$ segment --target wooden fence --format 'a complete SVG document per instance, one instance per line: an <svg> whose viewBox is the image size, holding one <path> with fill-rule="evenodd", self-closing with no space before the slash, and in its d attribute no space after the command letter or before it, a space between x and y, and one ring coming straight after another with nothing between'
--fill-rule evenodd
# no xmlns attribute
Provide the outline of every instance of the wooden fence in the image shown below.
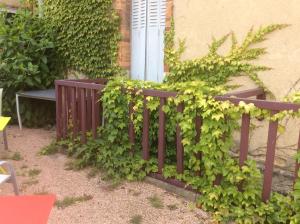
<svg viewBox="0 0 300 224"><path fill-rule="evenodd" d="M101 124L103 114L100 99L101 92L108 80L102 79L95 80L60 80L56 81L56 97L57 140L67 137L68 127L75 138L80 133L82 142L86 143L86 133L90 131L93 133L93 137L96 138L97 134L96 130ZM147 96L156 97L160 98L159 114L158 147L158 172L149 175L156 178L177 186L185 188L185 183L179 181L174 179L165 179L162 174L163 168L165 163L166 141L165 124L166 126L166 115L163 110L163 106L166 104L167 98L176 97L177 93L173 92L145 89L143 90L144 100L142 146L142 155L144 160L150 160L149 136L150 112L147 108ZM269 110L273 115L284 110L291 110L298 111L300 108L300 104L270 101L266 101L264 91L259 88L227 94L222 96L217 96L216 99L220 101L228 101L237 105L242 101L248 104L252 103L259 108ZM262 198L263 201L267 201L270 197L272 186L272 182L278 126L278 121L270 121L269 125L268 134L266 158L265 162ZM250 115L245 113L242 117L240 144L239 161L241 167L247 159L249 146ZM176 132L176 161L177 171L180 175L184 170L184 149L182 143L181 129L177 123ZM196 140L199 143L201 136L201 130L202 120L200 116L195 118ZM135 142L135 134L133 122L130 121L128 127L129 140L133 145ZM133 104L129 103L129 117L133 112ZM183 111L184 105L180 104L177 109L179 113ZM295 179L300 166L296 162L295 175ZM217 178L215 185L220 184L221 178ZM300 149L300 132L299 134L298 149ZM200 153L197 157L200 161L202 157ZM72 120L71 124L67 123Z"/></svg>
<svg viewBox="0 0 300 224"><path fill-rule="evenodd" d="M59 140L66 137L70 127L73 130L70 130L74 138L78 136L79 132L81 135L81 141L86 143L86 133L91 131L96 139L97 131L97 127L101 126L102 118L102 106L100 100L101 89L103 90L107 81L108 80L102 79L95 80L58 80L55 82L56 96L56 127L57 139Z"/></svg>

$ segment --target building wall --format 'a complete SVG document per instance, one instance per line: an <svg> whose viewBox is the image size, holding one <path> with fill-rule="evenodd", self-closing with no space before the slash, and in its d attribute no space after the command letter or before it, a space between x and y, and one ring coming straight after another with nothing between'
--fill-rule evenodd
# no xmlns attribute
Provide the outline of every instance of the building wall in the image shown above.
<svg viewBox="0 0 300 224"><path fill-rule="evenodd" d="M207 53L208 45L211 41L212 36L219 37L232 31L235 32L240 41L252 26L257 28L262 25L266 25L276 23L290 24L291 26L283 30L275 32L269 36L269 40L261 45L267 48L269 54L261 58L257 63L269 66L274 70L264 72L259 75L260 78L275 95L279 99L283 98L289 91L293 87L300 89L300 38L297 37L300 35L300 4L299 0L253 0L249 1L241 0L174 0L174 13L177 38L186 39L187 48L183 59L189 59L201 56ZM298 80L298 85L295 84Z"/></svg>
<svg viewBox="0 0 300 224"><path fill-rule="evenodd" d="M130 70L130 47L131 49L130 42L130 37L131 33L130 32L131 12L131 0L115 0L114 2L114 6L118 13L120 17L120 24L121 40L119 44L119 52L118 57L119 63L121 67L127 70Z"/></svg>
<svg viewBox="0 0 300 224"><path fill-rule="evenodd" d="M208 51L208 46L213 36L217 38L222 36L232 31L236 32L239 42L243 39L251 27L259 28L259 26L277 23L290 24L289 27L271 34L266 42L258 45L267 48L268 54L254 63L265 65L273 68L272 70L259 73L259 77L274 94L278 101L294 90L300 90L300 37L300 0L208 0L174 0L174 16L175 22L176 38L185 39L187 47L182 59L193 59L205 55ZM286 132L278 139L278 146L276 150L276 160L275 164L281 174L291 174L294 170L295 159L293 157L296 152L296 144L298 139L300 123L299 120L288 120ZM268 123L256 121L257 128L251 134L250 155L260 161L264 161L267 137L267 131ZM241 77L233 79L232 83L244 85L239 89L247 89L255 86L255 84L245 77ZM221 50L222 54L228 50L229 44ZM292 183L287 184L280 179L275 179L278 183L282 182L285 185L291 185ZM281 186L283 191L290 187ZM237 147L238 145L239 133L237 133Z"/></svg>
<svg viewBox="0 0 300 224"><path fill-rule="evenodd" d="M121 40L119 46L119 63L121 67L129 71L130 71L131 49L131 31L130 33L131 27L131 7L132 1L130 0L115 0L114 2L114 6L120 16L121 22L120 27L121 37L122 35ZM171 20L173 12L173 0L167 0L166 25L166 27L167 31L170 27L171 25Z"/></svg>
<svg viewBox="0 0 300 224"><path fill-rule="evenodd" d="M12 7L18 7L20 4L18 0L0 0L0 5L4 5Z"/></svg>

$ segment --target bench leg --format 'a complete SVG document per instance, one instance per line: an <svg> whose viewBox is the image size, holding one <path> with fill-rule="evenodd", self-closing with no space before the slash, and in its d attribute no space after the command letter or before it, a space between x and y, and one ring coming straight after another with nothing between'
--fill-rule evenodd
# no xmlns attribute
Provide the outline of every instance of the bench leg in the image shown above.
<svg viewBox="0 0 300 224"><path fill-rule="evenodd" d="M7 167L9 171L10 177L8 182L11 183L12 183L15 195L19 195L19 191L17 183L16 178L15 172L13 167L10 163L4 162L4 166L6 166Z"/></svg>
<svg viewBox="0 0 300 224"><path fill-rule="evenodd" d="M8 146L7 137L6 129L4 129L3 132L3 138L5 150L8 150Z"/></svg>
<svg viewBox="0 0 300 224"><path fill-rule="evenodd" d="M10 178L10 182L12 183L15 195L19 195L19 191L16 179L16 177L14 169L11 164L8 164L8 166L10 173L11 177Z"/></svg>
<svg viewBox="0 0 300 224"><path fill-rule="evenodd" d="M16 176L15 178L15 173L11 174L11 182L13 185L13 187L15 195L19 195L19 190L17 185Z"/></svg>
<svg viewBox="0 0 300 224"><path fill-rule="evenodd" d="M16 106L17 112L18 122L20 130L22 130L22 122L20 113L19 102L19 96L20 95L16 94Z"/></svg>

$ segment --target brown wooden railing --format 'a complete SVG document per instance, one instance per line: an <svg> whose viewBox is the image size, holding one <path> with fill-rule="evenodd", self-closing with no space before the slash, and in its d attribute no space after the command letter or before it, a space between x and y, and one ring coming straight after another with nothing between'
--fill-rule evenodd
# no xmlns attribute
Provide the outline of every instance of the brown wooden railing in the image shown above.
<svg viewBox="0 0 300 224"><path fill-rule="evenodd" d="M94 138L96 138L97 132L97 127L101 125L101 118L102 108L100 100L99 102L101 91L105 86L107 80L103 79L98 79L96 80L58 80L55 82L56 94L56 125L57 139L59 140L66 137L68 132L68 128L72 128L71 132L72 132L74 138L76 138L80 132L81 134L81 140L84 144L86 141L86 133L90 131L93 133Z"/></svg>
<svg viewBox="0 0 300 224"><path fill-rule="evenodd" d="M57 138L61 139L67 136L68 127L70 127L74 138L80 133L82 142L86 143L86 134L89 130L93 133L93 137L97 138L97 127L101 125L102 115L101 102L99 101L101 93L107 81L102 78L97 80L62 80L56 81L57 113ZM142 156L144 160L150 160L149 134L150 118L150 112L147 106L147 96L157 97L160 99L159 114L158 125L159 123L158 136L158 143L157 147L158 153L158 173L150 175L154 177L180 187L186 187L185 183L172 179L165 179L162 174L163 168L165 164L166 136L165 130L166 120L166 115L163 110L163 106L165 105L168 98L177 96L176 92L163 91L155 90L145 89L141 92L144 96L143 124L142 139ZM259 108L268 110L275 114L284 110L291 110L298 111L300 108L299 104L269 101L265 101L265 92L259 88L249 90L231 93L221 96L215 98L220 101L228 101L237 105L242 101L248 104L252 103ZM268 132L267 148L264 172L262 199L264 201L268 200L271 192L277 134L278 125L278 121L270 121ZM239 163L242 167L247 159L249 147L250 114L243 114L242 119L240 143ZM177 171L180 175L184 170L184 149L182 143L181 129L179 124L177 124L176 131L176 161ZM200 142L202 120L200 116L195 118L196 142ZM135 134L133 122L129 121L128 128L129 139L133 146L135 142ZM134 111L132 102L129 105L129 118ZM177 109L178 113L183 112L184 105L180 104ZM220 184L222 178L218 177L214 185ZM295 179L299 168L299 164L297 164L295 170ZM197 158L201 161L202 155L198 153ZM299 134L298 148L300 148L300 132ZM72 121L70 126L67 121ZM201 176L201 173L196 174Z"/></svg>
<svg viewBox="0 0 300 224"><path fill-rule="evenodd" d="M298 111L300 108L300 104L289 103L285 102L268 101L264 100L265 98L264 93L258 89L253 89L255 90L243 91L238 93L228 94L221 96L216 97L217 100L224 101L229 101L234 104L237 105L242 101L248 104L253 103L257 108L269 110L273 116L274 115L285 110L289 110ZM270 197L272 186L273 171L274 169L275 153L278 128L278 121L274 121L270 120L269 123L267 145L266 158L264 164L264 174L263 185L262 200L267 201ZM240 158L240 166L242 166L246 160L248 155L249 143L250 118L249 114L244 113L242 116L241 135L239 160ZM297 178L297 174L299 169L299 165L300 164L296 163L295 174L295 178ZM249 99L243 98L253 95L251 94L257 95L257 99ZM298 151L300 148L300 134L299 132Z"/></svg>

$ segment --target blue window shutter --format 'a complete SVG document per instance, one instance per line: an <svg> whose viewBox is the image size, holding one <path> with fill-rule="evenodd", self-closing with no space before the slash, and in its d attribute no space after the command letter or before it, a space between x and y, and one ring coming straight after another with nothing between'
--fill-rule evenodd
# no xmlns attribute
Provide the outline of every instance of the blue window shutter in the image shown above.
<svg viewBox="0 0 300 224"><path fill-rule="evenodd" d="M147 13L147 0L133 0L132 3L132 9L131 28L132 32L131 33L132 37L131 48L131 78L134 79L144 80L145 78L145 68L146 46L146 27L147 17L146 19Z"/></svg>
<svg viewBox="0 0 300 224"><path fill-rule="evenodd" d="M163 80L164 72L164 38L166 11L166 0L148 0L147 11L147 22L146 45L146 79L151 81L160 82Z"/></svg>

